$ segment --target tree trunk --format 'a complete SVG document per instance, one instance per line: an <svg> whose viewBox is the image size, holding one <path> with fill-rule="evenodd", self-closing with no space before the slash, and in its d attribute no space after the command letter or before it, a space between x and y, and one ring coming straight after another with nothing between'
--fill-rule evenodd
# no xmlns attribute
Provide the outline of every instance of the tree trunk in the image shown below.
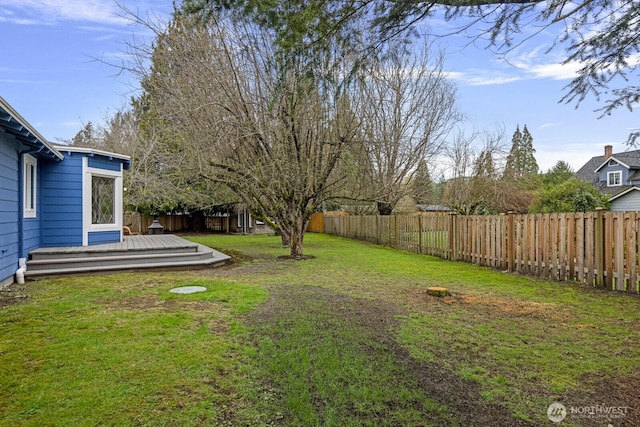
<svg viewBox="0 0 640 427"><path fill-rule="evenodd" d="M377 202L377 206L378 212L381 215L391 215L393 208L392 204L391 204L387 202Z"/></svg>
<svg viewBox="0 0 640 427"><path fill-rule="evenodd" d="M303 250L303 235L297 232L292 238L290 244L290 258L300 259L304 257Z"/></svg>
<svg viewBox="0 0 640 427"><path fill-rule="evenodd" d="M290 235L290 240L289 244L290 250L290 257L296 259L300 259L304 257L303 250L303 243L305 222L301 218L297 218L294 223L291 227L289 235Z"/></svg>
<svg viewBox="0 0 640 427"><path fill-rule="evenodd" d="M281 231L283 230L277 230L276 232L281 238L281 242L282 246L284 246L289 247L291 243L291 239L290 235L283 232Z"/></svg>
<svg viewBox="0 0 640 427"><path fill-rule="evenodd" d="M206 221L205 216L203 211L199 210L196 210L192 215L192 222L191 229L187 231L200 232L205 231L206 227Z"/></svg>

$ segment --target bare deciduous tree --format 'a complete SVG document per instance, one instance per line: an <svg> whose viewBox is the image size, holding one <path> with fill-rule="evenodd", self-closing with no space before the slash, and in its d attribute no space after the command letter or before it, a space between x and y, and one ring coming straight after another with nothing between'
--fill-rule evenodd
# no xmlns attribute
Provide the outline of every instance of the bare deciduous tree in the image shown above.
<svg viewBox="0 0 640 427"><path fill-rule="evenodd" d="M427 44L415 51L406 51L401 45L391 44L378 61L370 61L372 65L364 66L359 70L357 94L360 100L358 113L369 163L366 171L372 192L368 197L377 203L380 214L389 215L401 198L412 193L411 179L421 161L428 161L441 150L451 130L462 118L456 107L456 89L447 79L443 67L444 60L442 55L433 55Z"/></svg>
<svg viewBox="0 0 640 427"><path fill-rule="evenodd" d="M445 151L450 167L450 178L445 184L442 203L459 213L468 215L477 214L486 214L511 211L525 212L533 196L531 181L508 179L502 177L507 150L505 145L503 128L493 132L485 131L481 133L475 132L471 135L457 135L452 145ZM482 141L482 146L477 146L477 141Z"/></svg>
<svg viewBox="0 0 640 427"><path fill-rule="evenodd" d="M177 12L167 29L148 24L158 35L152 54L152 69L142 69L150 124L161 127L165 144L170 145L178 163L198 170L200 177L226 185L259 217L270 222L290 245L290 256L298 258L303 256L303 237L306 226L312 214L346 182L338 166L346 149L354 140L356 129L354 116L347 98L341 95L340 68L345 58L333 56L329 48L288 55L277 51L267 32L252 24L215 17L203 22Z"/></svg>

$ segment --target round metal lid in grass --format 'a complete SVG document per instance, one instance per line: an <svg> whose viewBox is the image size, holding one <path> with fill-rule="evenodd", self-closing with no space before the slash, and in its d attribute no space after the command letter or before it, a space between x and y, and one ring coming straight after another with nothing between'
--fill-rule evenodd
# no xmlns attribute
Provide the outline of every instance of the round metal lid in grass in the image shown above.
<svg viewBox="0 0 640 427"><path fill-rule="evenodd" d="M200 286L186 286L184 287L180 287L171 289L169 292L173 293L184 294L188 294L206 291L207 289L206 287Z"/></svg>

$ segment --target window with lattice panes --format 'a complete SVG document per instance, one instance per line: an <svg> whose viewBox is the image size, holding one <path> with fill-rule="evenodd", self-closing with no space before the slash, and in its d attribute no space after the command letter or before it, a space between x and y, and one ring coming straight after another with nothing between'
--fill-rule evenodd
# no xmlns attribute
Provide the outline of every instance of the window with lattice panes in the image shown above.
<svg viewBox="0 0 640 427"><path fill-rule="evenodd" d="M115 179L113 178L97 176L92 176L92 224L115 224Z"/></svg>

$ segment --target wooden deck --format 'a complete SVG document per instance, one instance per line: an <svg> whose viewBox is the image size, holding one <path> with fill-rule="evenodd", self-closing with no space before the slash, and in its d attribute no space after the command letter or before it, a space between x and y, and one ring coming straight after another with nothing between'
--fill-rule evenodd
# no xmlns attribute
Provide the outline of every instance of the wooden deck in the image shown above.
<svg viewBox="0 0 640 427"><path fill-rule="evenodd" d="M165 235L125 236L123 242L79 247L68 247L40 248L30 253L25 276L29 278L37 278L61 276L68 274L81 274L112 271L149 269L181 269L198 268L221 265L229 261L230 257L211 248L183 239L179 236L167 234Z"/></svg>
<svg viewBox="0 0 640 427"><path fill-rule="evenodd" d="M108 252L139 251L147 251L152 250L197 248L198 244L186 240L175 235L137 235L135 236L124 236L123 242L85 246L41 248L31 252L31 255L45 254L63 254L84 253L86 254Z"/></svg>

